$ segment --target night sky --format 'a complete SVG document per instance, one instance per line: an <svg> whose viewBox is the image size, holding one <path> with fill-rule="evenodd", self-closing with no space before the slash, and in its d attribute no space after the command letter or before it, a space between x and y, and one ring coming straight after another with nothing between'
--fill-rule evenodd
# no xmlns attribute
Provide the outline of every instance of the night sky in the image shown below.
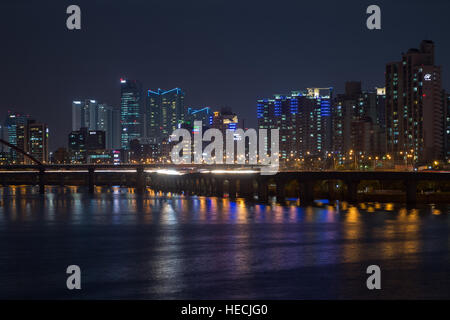
<svg viewBox="0 0 450 320"><path fill-rule="evenodd" d="M198 0L173 1L168 0L86 1L40 1L2 0L0 6L0 86L1 90L0 115L2 123L8 110L27 112L38 120L49 124L51 151L60 146L67 146L67 135L71 129L71 100L90 98L116 106L120 104L120 77L140 80L146 89L182 87L186 92L186 104L194 106L230 107L248 122L248 126L256 126L256 99L314 86L321 87L333 86L337 92L343 92L345 80L361 80L365 89L384 85L384 68L386 62L399 60L401 53L412 47L417 47L422 39L430 39L436 43L436 63L443 66L443 87L450 90L450 0L413 1L409 0L334 1ZM372 4L380 5L382 13L382 31L371 31L366 28L366 7ZM82 14L82 30L71 31L66 28L66 7L71 4L80 5Z"/></svg>

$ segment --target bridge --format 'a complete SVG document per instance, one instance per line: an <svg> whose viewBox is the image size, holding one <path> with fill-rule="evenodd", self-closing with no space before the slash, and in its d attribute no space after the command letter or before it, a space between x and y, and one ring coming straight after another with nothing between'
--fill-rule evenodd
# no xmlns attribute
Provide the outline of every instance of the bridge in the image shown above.
<svg viewBox="0 0 450 320"><path fill-rule="evenodd" d="M270 196L276 196L278 202L283 203L286 198L288 191L295 194L302 204L312 203L317 196L317 185L322 187L321 196L330 199L337 199L338 195L349 202L357 202L359 185L362 181L393 182L400 183L404 192L404 201L414 204L417 200L417 186L421 181L450 182L450 172L410 172L374 171L283 171L273 175L260 175L260 166L224 165L154 165L133 164L111 165L40 165L18 165L0 166L0 184L4 186L13 185L32 185L39 186L39 193L45 193L45 187L54 185L59 186L88 186L88 193L95 193L95 186L122 186L135 188L135 192L139 194L144 193L147 187L157 192L169 192L178 194L221 197L226 196L232 199L240 197L261 202L266 202ZM340 182L343 190L336 190L336 182Z"/></svg>

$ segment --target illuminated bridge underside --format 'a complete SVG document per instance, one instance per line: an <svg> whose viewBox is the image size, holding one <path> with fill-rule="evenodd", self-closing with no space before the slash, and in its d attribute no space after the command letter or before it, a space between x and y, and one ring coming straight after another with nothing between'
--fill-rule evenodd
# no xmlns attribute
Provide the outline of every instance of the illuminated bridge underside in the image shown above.
<svg viewBox="0 0 450 320"><path fill-rule="evenodd" d="M148 187L157 191L189 195L228 197L233 198L240 197L261 202L266 202L270 196L276 196L278 202L284 202L286 197L286 190L293 186L296 194L302 203L311 203L318 195L316 190L318 185L326 186L325 194L319 196L331 199L341 199L353 202L358 200L358 186L361 181L394 181L401 182L402 189L406 191L404 201L412 203L417 202L417 184L421 181L450 181L450 172L352 172L340 171L300 172L280 172L274 175L261 175L257 166L242 168L238 166L227 165L210 167L202 165L170 166L146 165L121 165L117 166L107 165L51 165L45 166L19 165L0 167L0 183L5 186L10 185L38 185L41 193L45 193L45 186L55 185L60 186L85 185L92 194L95 190L95 186L114 186L118 185L135 188L136 193L144 193ZM335 187L337 181L341 181L344 188L338 192Z"/></svg>

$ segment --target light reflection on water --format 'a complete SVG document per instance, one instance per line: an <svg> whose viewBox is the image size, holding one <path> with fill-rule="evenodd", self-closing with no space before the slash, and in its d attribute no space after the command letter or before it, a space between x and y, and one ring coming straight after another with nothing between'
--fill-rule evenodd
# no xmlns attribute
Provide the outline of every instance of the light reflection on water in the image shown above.
<svg viewBox="0 0 450 320"><path fill-rule="evenodd" d="M36 188L17 186L0 189L0 282L5 284L0 290L0 297L71 298L56 284L65 281L65 274L60 272L64 265L79 264L84 271L86 284L80 297L94 298L386 298L449 297L450 241L449 231L450 223L449 206L428 205L411 209L401 204L363 203L352 205L344 202L330 203L322 201L313 206L299 208L294 200L287 205L247 203L241 198L234 201L224 198L192 197L156 194L150 190L142 197L129 188L97 188L95 195L87 195L81 187L48 188L46 195L39 195ZM365 289L365 267L371 264L379 264L386 275L382 293L375 295ZM36 269L30 274L25 266ZM21 286L17 282L34 284Z"/></svg>

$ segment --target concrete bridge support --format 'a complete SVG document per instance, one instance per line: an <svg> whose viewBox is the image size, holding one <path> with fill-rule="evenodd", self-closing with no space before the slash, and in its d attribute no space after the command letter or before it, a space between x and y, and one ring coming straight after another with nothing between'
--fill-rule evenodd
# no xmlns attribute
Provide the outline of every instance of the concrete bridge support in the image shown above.
<svg viewBox="0 0 450 320"><path fill-rule="evenodd" d="M185 180L182 179L184 178L179 178L180 186L180 194L183 193L184 195L188 195L187 186L187 184Z"/></svg>
<svg viewBox="0 0 450 320"><path fill-rule="evenodd" d="M253 179L249 178L245 179L240 179L239 182L239 196L248 200L254 200L254 196Z"/></svg>
<svg viewBox="0 0 450 320"><path fill-rule="evenodd" d="M145 190L146 184L145 178L144 167L142 166L138 166L136 170L136 193L139 194L143 194Z"/></svg>
<svg viewBox="0 0 450 320"><path fill-rule="evenodd" d="M181 183L179 179L178 179L174 182L175 184L174 191L176 194L180 194L180 195L182 194L182 190Z"/></svg>
<svg viewBox="0 0 450 320"><path fill-rule="evenodd" d="M309 205L313 203L314 201L314 181L311 181L308 180L304 181L299 181L300 189L300 204L303 205Z"/></svg>
<svg viewBox="0 0 450 320"><path fill-rule="evenodd" d="M213 196L213 187L211 179L207 179L206 181L205 179L205 196L209 197Z"/></svg>
<svg viewBox="0 0 450 320"><path fill-rule="evenodd" d="M59 181L60 187L64 187L65 185L65 175L63 174L61 174L60 178L59 176Z"/></svg>
<svg viewBox="0 0 450 320"><path fill-rule="evenodd" d="M327 183L328 199L331 200L336 200L337 198L337 197L335 189L336 181L334 180L328 180Z"/></svg>
<svg viewBox="0 0 450 320"><path fill-rule="evenodd" d="M353 203L357 202L357 196L358 186L360 181L358 180L348 180L346 181L347 189L347 195L346 200L349 202Z"/></svg>
<svg viewBox="0 0 450 320"><path fill-rule="evenodd" d="M417 181L413 180L407 180L405 181L406 197L406 202L409 204L415 204L417 201Z"/></svg>
<svg viewBox="0 0 450 320"><path fill-rule="evenodd" d="M277 202L281 204L285 204L286 202L285 183L282 181L281 180L277 180L276 183L276 196Z"/></svg>
<svg viewBox="0 0 450 320"><path fill-rule="evenodd" d="M95 190L95 171L94 167L89 167L88 170L88 192L91 194L93 194Z"/></svg>
<svg viewBox="0 0 450 320"><path fill-rule="evenodd" d="M199 179L198 182L198 188L199 190L198 195L203 196L207 196L208 194L208 186L205 180L203 179Z"/></svg>
<svg viewBox="0 0 450 320"><path fill-rule="evenodd" d="M193 183L193 194L199 196L201 195L201 189L200 182L198 178L194 178Z"/></svg>
<svg viewBox="0 0 450 320"><path fill-rule="evenodd" d="M230 179L229 182L228 186L228 190L229 198L232 199L236 199L237 188L236 184L236 180L234 179Z"/></svg>
<svg viewBox="0 0 450 320"><path fill-rule="evenodd" d="M190 196L192 193L192 186L191 179L188 179L183 181L183 189L185 196Z"/></svg>
<svg viewBox="0 0 450 320"><path fill-rule="evenodd" d="M224 183L223 179L215 179L213 183L214 192L214 196L219 197L223 197L224 193Z"/></svg>
<svg viewBox="0 0 450 320"><path fill-rule="evenodd" d="M258 202L265 203L267 203L268 199L268 190L266 182L264 181L259 180L258 183L258 188L257 192L258 196Z"/></svg>
<svg viewBox="0 0 450 320"><path fill-rule="evenodd" d="M38 179L39 185L39 192L40 194L44 194L45 192L45 168L41 167L39 169Z"/></svg>

